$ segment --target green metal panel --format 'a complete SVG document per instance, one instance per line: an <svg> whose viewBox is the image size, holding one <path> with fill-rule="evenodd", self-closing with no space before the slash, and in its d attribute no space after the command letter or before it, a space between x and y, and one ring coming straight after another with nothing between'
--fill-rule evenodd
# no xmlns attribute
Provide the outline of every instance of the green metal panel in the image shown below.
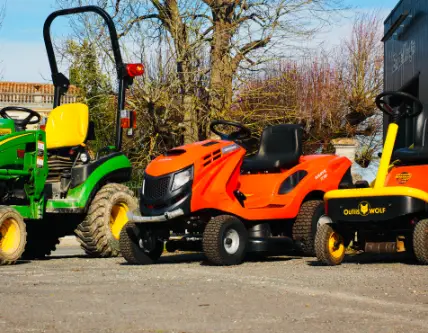
<svg viewBox="0 0 428 333"><path fill-rule="evenodd" d="M14 123L12 119L6 119L0 118L0 137L6 135L11 134L15 132L15 127Z"/></svg>
<svg viewBox="0 0 428 333"><path fill-rule="evenodd" d="M60 210L80 210L85 208L90 198L93 191L98 185L103 180L110 174L115 171L122 169L131 168L131 164L128 158L124 155L119 155L107 161L99 166L87 179L84 183L70 190L65 199L51 199L46 202L46 212L54 212Z"/></svg>
<svg viewBox="0 0 428 333"><path fill-rule="evenodd" d="M24 189L29 200L29 206L14 206L21 214L24 218L31 219L38 219L43 217L44 198L43 193L48 171L46 148L46 135L44 131L29 131L17 132L7 135L0 136L0 180L21 179L25 180Z"/></svg>

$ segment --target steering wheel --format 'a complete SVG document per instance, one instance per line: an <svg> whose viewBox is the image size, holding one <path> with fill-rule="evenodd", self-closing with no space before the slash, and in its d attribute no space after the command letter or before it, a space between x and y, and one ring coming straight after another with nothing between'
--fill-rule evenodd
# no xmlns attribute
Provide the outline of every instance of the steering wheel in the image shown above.
<svg viewBox="0 0 428 333"><path fill-rule="evenodd" d="M25 130L27 125L32 124L36 124L40 122L41 118L40 114L33 110L24 107L14 106L10 106L4 108L0 110L0 116L5 119L11 119L14 121L17 131L21 131ZM23 119L19 119L13 118L7 113L10 111L15 111L26 113L29 115L27 117ZM35 116L36 120L32 120Z"/></svg>
<svg viewBox="0 0 428 333"><path fill-rule="evenodd" d="M223 140L233 141L246 139L251 137L251 130L245 126L237 122L228 121L224 120L215 120L211 122L210 126L210 130L217 135ZM219 125L224 125L237 128L238 130L235 131L230 134L228 134L221 132L217 129L215 128Z"/></svg>
<svg viewBox="0 0 428 333"><path fill-rule="evenodd" d="M401 116L412 118L410 117L415 117L421 113L423 108L421 101L412 95L404 92L394 91L387 91L382 93L377 96L375 101L378 108L386 114L392 116L395 118L403 117ZM399 106L394 108L385 100L387 98L397 98L401 103Z"/></svg>

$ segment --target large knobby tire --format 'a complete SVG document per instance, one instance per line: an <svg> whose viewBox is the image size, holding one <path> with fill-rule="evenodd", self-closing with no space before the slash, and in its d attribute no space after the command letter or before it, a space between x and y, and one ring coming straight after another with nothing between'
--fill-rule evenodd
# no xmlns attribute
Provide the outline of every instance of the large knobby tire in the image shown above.
<svg viewBox="0 0 428 333"><path fill-rule="evenodd" d="M203 235L203 250L208 260L215 265L228 266L241 264L246 254L246 251L248 239L248 233L246 228L242 222L237 217L226 215L222 215L212 218L206 225Z"/></svg>
<svg viewBox="0 0 428 333"><path fill-rule="evenodd" d="M159 259L163 252L164 247L164 243L161 239L153 238L150 248L145 248L143 239L144 231L143 229L148 226L141 225L137 225L133 223L127 223L120 233L120 250L123 257L129 264L147 265L152 264Z"/></svg>
<svg viewBox="0 0 428 333"><path fill-rule="evenodd" d="M318 227L315 238L315 250L317 259L323 263L323 264L332 266L341 264L345 256L345 243L343 237L338 233L328 224L323 224Z"/></svg>
<svg viewBox="0 0 428 333"><path fill-rule="evenodd" d="M137 208L137 201L132 192L129 188L121 184L111 183L102 187L95 196L91 203L87 214L83 222L79 224L75 232L83 250L91 257L113 257L119 255L119 243L120 233L122 229L128 221L126 213Z"/></svg>
<svg viewBox="0 0 428 333"><path fill-rule="evenodd" d="M26 228L27 226L27 243L22 258L30 260L37 259L42 259L49 255L56 250L56 246L60 243L60 237L64 236L58 228L58 221L53 221L49 219L42 220L37 220L27 221Z"/></svg>
<svg viewBox="0 0 428 333"><path fill-rule="evenodd" d="M419 221L416 225L414 229L413 236L413 250L417 260L422 264L427 265L428 263L428 218L423 220Z"/></svg>
<svg viewBox="0 0 428 333"><path fill-rule="evenodd" d="M299 243L298 247L301 253L306 256L315 256L315 246L314 244L316 231L317 231L318 220L323 216L325 212L325 208L323 200L310 200L303 203L301 207L298 215L293 225L293 240Z"/></svg>
<svg viewBox="0 0 428 333"><path fill-rule="evenodd" d="M22 217L15 209L4 206L0 206L0 265L5 265L14 264L19 259L20 259L24 251L26 243L26 226Z"/></svg>

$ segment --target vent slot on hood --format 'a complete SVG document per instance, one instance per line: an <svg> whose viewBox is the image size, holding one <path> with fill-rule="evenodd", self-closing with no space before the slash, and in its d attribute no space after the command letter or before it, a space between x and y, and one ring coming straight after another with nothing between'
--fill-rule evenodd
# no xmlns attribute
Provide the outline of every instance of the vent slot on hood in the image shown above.
<svg viewBox="0 0 428 333"><path fill-rule="evenodd" d="M219 143L218 141L210 141L206 143L201 146L207 147L215 145Z"/></svg>
<svg viewBox="0 0 428 333"><path fill-rule="evenodd" d="M174 149L167 151L165 154L165 156L179 156L186 153L186 150L182 149Z"/></svg>
<svg viewBox="0 0 428 333"><path fill-rule="evenodd" d="M222 156L221 150L220 149L215 151L211 154L207 154L209 155L204 156L203 161L203 167L205 167L212 163L214 161L218 159Z"/></svg>

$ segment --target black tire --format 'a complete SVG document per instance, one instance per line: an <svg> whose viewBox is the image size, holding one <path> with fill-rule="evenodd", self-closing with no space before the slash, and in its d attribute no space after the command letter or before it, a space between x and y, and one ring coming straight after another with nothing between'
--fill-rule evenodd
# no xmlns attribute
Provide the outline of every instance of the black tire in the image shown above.
<svg viewBox="0 0 428 333"><path fill-rule="evenodd" d="M26 243L26 226L22 217L15 209L5 206L0 206L0 265L8 265L13 264L20 259L24 251Z"/></svg>
<svg viewBox="0 0 428 333"><path fill-rule="evenodd" d="M324 215L325 209L324 202L321 200L310 200L303 203L301 207L298 215L295 222L294 222L292 231L293 235L293 240L298 244L297 248L303 255L308 256L315 256L315 233L316 235L318 221L321 216Z"/></svg>
<svg viewBox="0 0 428 333"><path fill-rule="evenodd" d="M317 259L326 265L333 266L341 264L344 258L345 254L345 243L343 237L339 234L328 224L323 224L318 227L315 238L315 250ZM337 240L333 246L331 243L332 237Z"/></svg>
<svg viewBox="0 0 428 333"><path fill-rule="evenodd" d="M162 254L164 249L164 242L158 239L154 239L152 245L150 249L146 249L140 246L140 242L142 239L144 225L137 225L133 223L127 223L121 231L120 238L120 250L123 257L129 264L140 265L145 265L152 264L157 261ZM145 244L142 241L141 244Z"/></svg>
<svg viewBox="0 0 428 333"><path fill-rule="evenodd" d="M203 235L203 250L208 260L215 265L225 266L241 264L246 254L246 251L248 239L248 233L243 223L236 217L228 215L220 215L211 219L206 226ZM233 241L227 245L228 239Z"/></svg>
<svg viewBox="0 0 428 333"><path fill-rule="evenodd" d="M423 220L419 221L416 225L414 229L413 236L413 250L417 260L422 264L427 265L428 263L428 218Z"/></svg>
<svg viewBox="0 0 428 333"><path fill-rule="evenodd" d="M22 258L30 260L37 259L42 259L51 254L51 252L55 251L56 247L60 242L59 238L64 235L60 235L60 231L57 229L58 225L52 221L48 220L34 220L27 222L27 243Z"/></svg>
<svg viewBox="0 0 428 333"><path fill-rule="evenodd" d="M119 244L120 232L127 221L125 215L127 210L133 210L137 208L137 201L132 192L129 188L121 184L112 183L104 186L98 191L91 203L87 214L83 221L77 227L75 233L82 248L90 257L114 257L119 255ZM115 210L121 211L121 221L111 225L111 215L115 214Z"/></svg>

